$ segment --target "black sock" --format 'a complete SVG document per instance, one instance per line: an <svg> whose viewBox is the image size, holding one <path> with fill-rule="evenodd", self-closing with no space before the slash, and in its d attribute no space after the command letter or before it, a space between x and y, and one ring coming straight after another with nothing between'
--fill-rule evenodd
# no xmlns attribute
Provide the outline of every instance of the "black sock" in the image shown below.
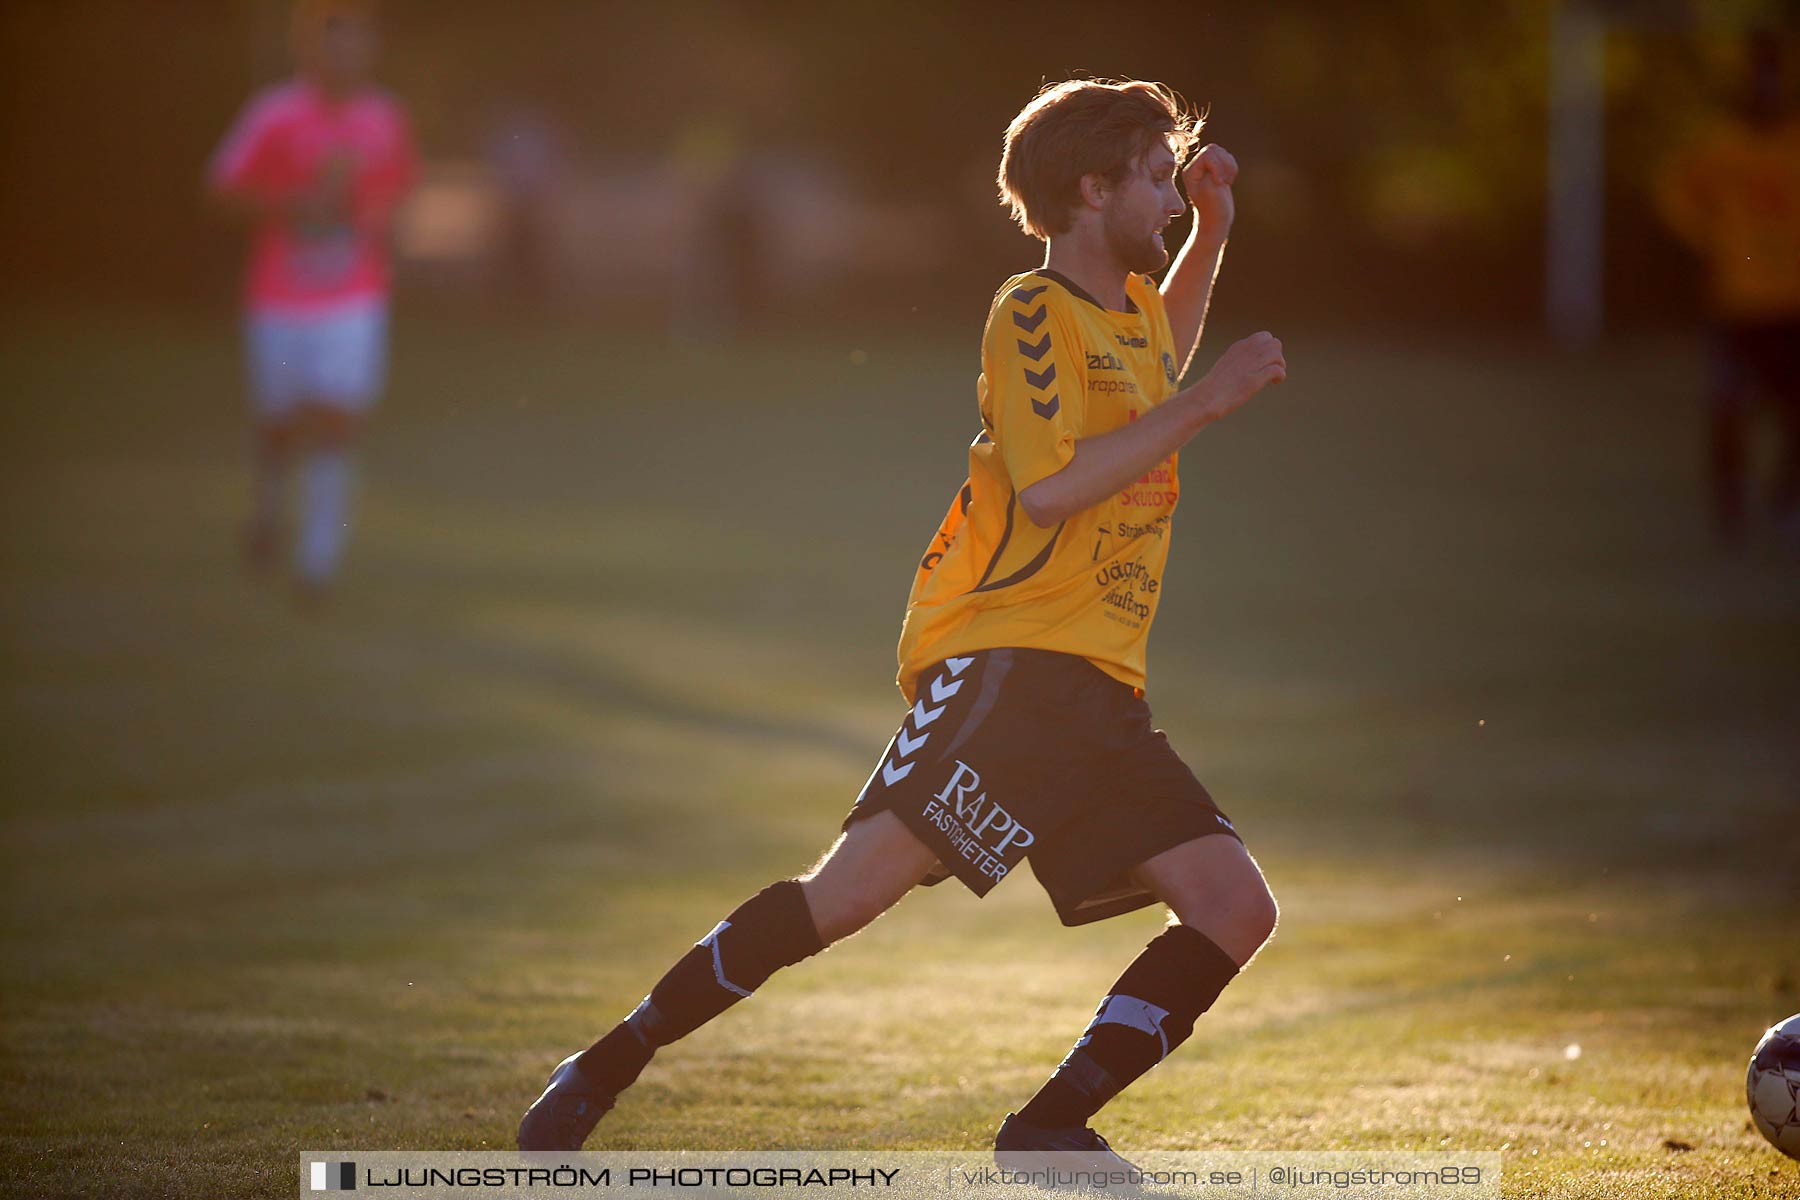
<svg viewBox="0 0 1800 1200"><path fill-rule="evenodd" d="M690 950L661 979L631 1014L577 1058L582 1073L614 1095L634 1082L658 1048L689 1034L753 991L777 970L824 950L800 884L792 879L774 883L743 903Z"/></svg>
<svg viewBox="0 0 1800 1200"><path fill-rule="evenodd" d="M1043 1128L1083 1127L1107 1101L1169 1054L1192 1033L1196 1019L1211 1006L1239 969L1236 963L1208 937L1191 927L1174 925L1152 940L1115 983L1081 1038L1045 1084L1018 1114L1025 1123Z"/></svg>

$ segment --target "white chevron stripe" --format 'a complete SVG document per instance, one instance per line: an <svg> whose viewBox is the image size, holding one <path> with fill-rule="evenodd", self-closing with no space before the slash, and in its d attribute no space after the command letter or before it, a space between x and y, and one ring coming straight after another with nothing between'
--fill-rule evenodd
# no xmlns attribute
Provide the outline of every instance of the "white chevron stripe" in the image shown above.
<svg viewBox="0 0 1800 1200"><path fill-rule="evenodd" d="M919 733L916 738L909 738L903 726L896 737L896 743L902 757L909 756L927 741L930 735L926 733Z"/></svg>
<svg viewBox="0 0 1800 1200"><path fill-rule="evenodd" d="M973 660L973 655L959 658L955 657L947 658L944 663L950 670L953 676L959 675Z"/></svg>
<svg viewBox="0 0 1800 1200"><path fill-rule="evenodd" d="M956 693L963 685L963 681L958 680L953 682L946 683L942 675L932 681L930 689L933 700L940 703Z"/></svg>
<svg viewBox="0 0 1800 1200"><path fill-rule="evenodd" d="M709 947L711 952L716 982L723 988L742 997L748 997L753 993L730 982L724 975L718 937L726 929L730 927L730 921L720 921L711 932L697 944Z"/></svg>
<svg viewBox="0 0 1800 1200"><path fill-rule="evenodd" d="M925 709L923 698L917 700L911 714L916 729L922 729L937 719L944 711L943 705L931 710Z"/></svg>
<svg viewBox="0 0 1800 1200"><path fill-rule="evenodd" d="M899 766L895 763L889 762L884 762L882 773L885 783L890 787L910 773L916 764L908 763L903 766Z"/></svg>

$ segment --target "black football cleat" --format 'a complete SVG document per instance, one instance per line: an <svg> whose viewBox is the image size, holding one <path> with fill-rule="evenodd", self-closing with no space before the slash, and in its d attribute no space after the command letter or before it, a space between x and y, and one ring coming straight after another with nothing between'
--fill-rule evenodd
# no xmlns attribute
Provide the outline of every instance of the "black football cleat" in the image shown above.
<svg viewBox="0 0 1800 1200"><path fill-rule="evenodd" d="M996 1133L994 1150L997 1164L1011 1171L1049 1171L1065 1173L1080 1171L1132 1172L1142 1174L1141 1169L1115 1152L1102 1136L1089 1127L1047 1129L1028 1124L1010 1112Z"/></svg>
<svg viewBox="0 0 1800 1200"><path fill-rule="evenodd" d="M579 1054L572 1054L561 1062L553 1072L544 1091L528 1109L519 1126L517 1137L518 1146L521 1151L579 1151L603 1115L615 1105L616 1097L602 1091L580 1071L577 1061Z"/></svg>

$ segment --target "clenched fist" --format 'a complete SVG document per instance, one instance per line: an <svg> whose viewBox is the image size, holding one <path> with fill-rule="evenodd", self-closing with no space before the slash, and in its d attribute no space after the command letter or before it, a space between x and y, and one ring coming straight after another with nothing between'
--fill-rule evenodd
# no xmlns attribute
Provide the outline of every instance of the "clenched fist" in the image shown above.
<svg viewBox="0 0 1800 1200"><path fill-rule="evenodd" d="M1205 240L1223 242L1229 234L1235 216L1235 205L1232 188L1238 173L1238 163L1234 157L1220 145L1208 144L1200 149L1183 169L1182 178L1194 211L1195 230Z"/></svg>
<svg viewBox="0 0 1800 1200"><path fill-rule="evenodd" d="M1241 406L1265 387L1285 380L1287 373L1282 343L1272 334L1264 330L1231 345L1197 385L1204 397L1204 407L1214 419L1226 415Z"/></svg>

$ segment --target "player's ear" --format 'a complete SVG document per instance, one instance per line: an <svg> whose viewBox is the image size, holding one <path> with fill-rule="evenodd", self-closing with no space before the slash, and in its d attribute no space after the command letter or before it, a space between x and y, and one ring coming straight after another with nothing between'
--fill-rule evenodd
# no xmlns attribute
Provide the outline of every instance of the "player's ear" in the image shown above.
<svg viewBox="0 0 1800 1200"><path fill-rule="evenodd" d="M1092 208L1099 209L1104 207L1105 199L1111 190L1111 184L1099 173L1089 173L1082 176L1079 183L1080 192L1084 204Z"/></svg>

